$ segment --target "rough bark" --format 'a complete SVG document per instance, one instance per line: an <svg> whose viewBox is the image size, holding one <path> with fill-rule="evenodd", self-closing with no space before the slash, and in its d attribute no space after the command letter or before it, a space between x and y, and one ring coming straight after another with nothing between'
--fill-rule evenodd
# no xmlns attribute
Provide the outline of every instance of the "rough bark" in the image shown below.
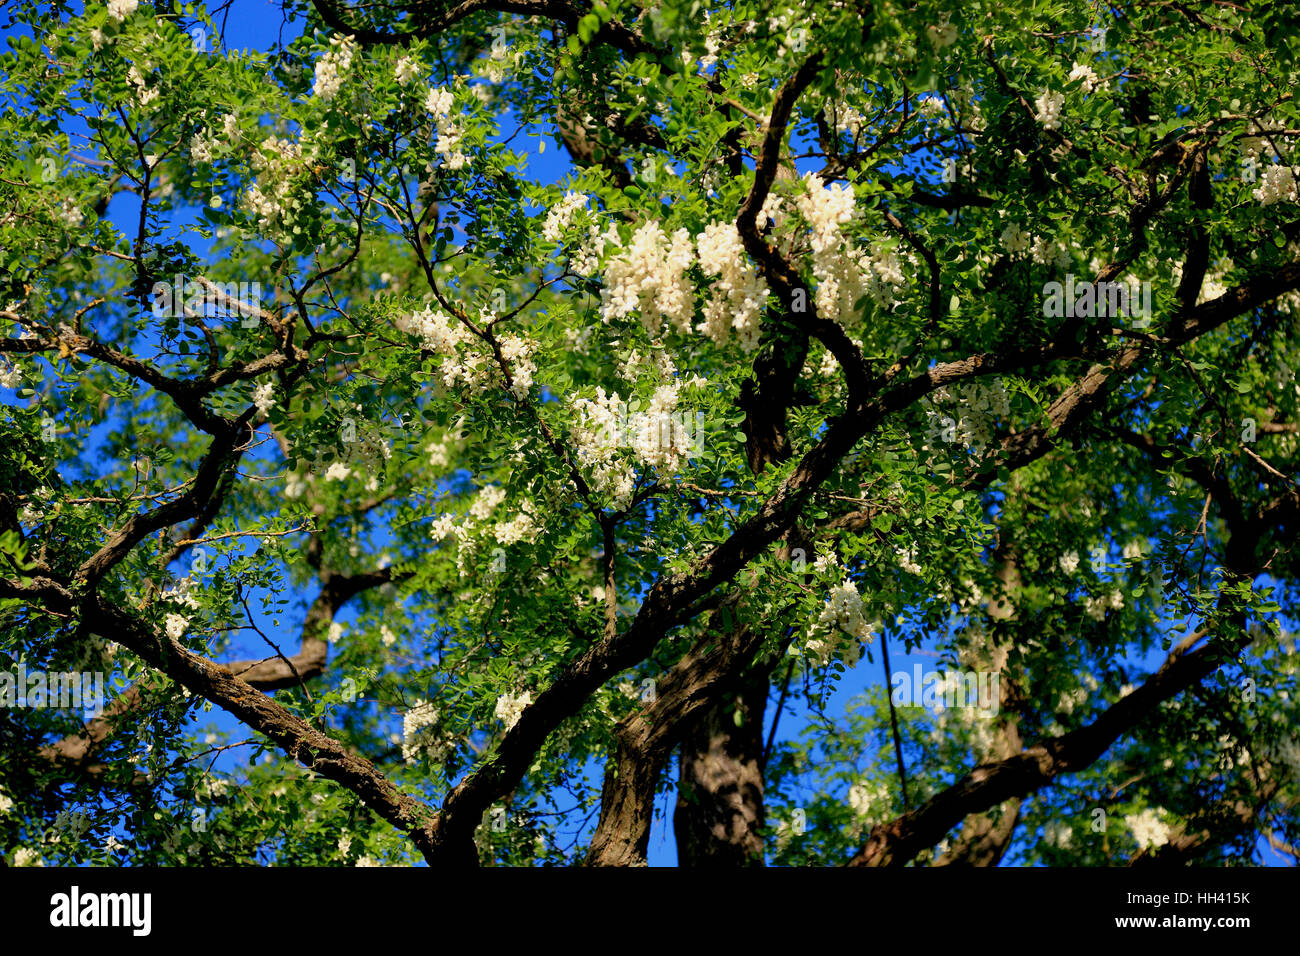
<svg viewBox="0 0 1300 956"><path fill-rule="evenodd" d="M768 690L768 675L765 669L748 677L743 688L729 699L712 708L684 740L681 748L678 799L674 819L679 865L690 867L763 866L763 718ZM733 715L740 714L739 724Z"/></svg>

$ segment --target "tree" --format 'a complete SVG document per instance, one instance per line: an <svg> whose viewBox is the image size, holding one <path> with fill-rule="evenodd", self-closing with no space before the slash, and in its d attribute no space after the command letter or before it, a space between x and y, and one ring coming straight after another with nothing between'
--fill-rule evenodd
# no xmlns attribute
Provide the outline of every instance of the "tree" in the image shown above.
<svg viewBox="0 0 1300 956"><path fill-rule="evenodd" d="M0 826L9 862L644 864L660 795L675 791L678 856L683 865L1251 862L1300 839L1295 643L1282 609L1296 592L1299 274L1294 45L1279 7L1263 3L946 5L809 0L797 5L485 0L372 4L285 0L283 30L259 52L227 49L224 28L244 5L12 3L4 63L0 195L4 303L0 611L11 704L0 717ZM106 678L102 713L49 705L60 673ZM856 680L864 692L840 715L829 695ZM890 667L920 648L943 669Z"/></svg>

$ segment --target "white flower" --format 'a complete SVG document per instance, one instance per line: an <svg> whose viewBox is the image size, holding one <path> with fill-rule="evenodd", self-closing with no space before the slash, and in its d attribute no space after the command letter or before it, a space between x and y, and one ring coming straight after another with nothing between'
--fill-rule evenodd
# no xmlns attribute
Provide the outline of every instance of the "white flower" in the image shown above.
<svg viewBox="0 0 1300 956"><path fill-rule="evenodd" d="M354 865L357 867L380 867L381 864L368 855L363 855L359 857Z"/></svg>
<svg viewBox="0 0 1300 956"><path fill-rule="evenodd" d="M185 632L189 624L189 620L180 614L171 613L167 615L164 620L164 625L167 636L173 640L178 640Z"/></svg>
<svg viewBox="0 0 1300 956"><path fill-rule="evenodd" d="M2 791L0 791L0 813L7 813L12 809L13 805L12 799Z"/></svg>
<svg viewBox="0 0 1300 956"><path fill-rule="evenodd" d="M344 463L336 461L330 465L325 474L325 480L344 480L351 475L351 470Z"/></svg>
<svg viewBox="0 0 1300 956"><path fill-rule="evenodd" d="M139 0L108 0L107 7L108 16L117 22L121 22L131 15L138 9Z"/></svg>
<svg viewBox="0 0 1300 956"><path fill-rule="evenodd" d="M9 366L5 365L0 365L0 387L9 388L15 388L21 383L23 376L22 370L16 365Z"/></svg>
<svg viewBox="0 0 1300 956"><path fill-rule="evenodd" d="M1284 200L1293 202L1297 202L1297 182L1295 173L1291 167L1273 164L1264 169L1260 181L1260 186L1251 192L1263 207Z"/></svg>
<svg viewBox="0 0 1300 956"><path fill-rule="evenodd" d="M889 811L890 792L884 783L873 784L864 779L856 782L851 786L848 795L849 804L857 816L862 818L879 817Z"/></svg>
<svg viewBox="0 0 1300 956"><path fill-rule="evenodd" d="M1009 254L1016 255L1026 252L1030 247L1032 236L1017 222L1013 221L1006 226L1001 235L1001 243Z"/></svg>
<svg viewBox="0 0 1300 956"><path fill-rule="evenodd" d="M13 862L13 867L43 867L44 863L37 851L24 847L20 847L15 852Z"/></svg>
<svg viewBox="0 0 1300 956"><path fill-rule="evenodd" d="M531 692L526 691L518 696L507 693L500 696L495 705L494 715L504 722L507 730L512 729L518 721L524 709L532 703Z"/></svg>
<svg viewBox="0 0 1300 956"><path fill-rule="evenodd" d="M1125 544L1122 550L1123 558L1127 561L1135 561L1141 559L1143 555L1143 549L1141 543L1136 539Z"/></svg>
<svg viewBox="0 0 1300 956"><path fill-rule="evenodd" d="M441 87L430 89L426 95L425 108L436 118L443 118L449 115L454 105L454 94L446 89Z"/></svg>
<svg viewBox="0 0 1300 956"><path fill-rule="evenodd" d="M1140 848L1157 848L1168 843L1170 832L1170 827L1162 821L1158 810L1154 808L1148 808L1140 813L1127 815L1124 819Z"/></svg>
<svg viewBox="0 0 1300 956"><path fill-rule="evenodd" d="M420 65L413 57L403 56L397 62L395 68L395 78L400 85L407 86L420 75Z"/></svg>
<svg viewBox="0 0 1300 956"><path fill-rule="evenodd" d="M439 136L433 149L443 157L440 167L454 170L463 167L469 159L458 147L464 132L451 118L451 112L454 106L454 93L441 87L430 89L426 95L425 106L428 112L434 116Z"/></svg>
<svg viewBox="0 0 1300 956"><path fill-rule="evenodd" d="M296 498L300 497L305 493L307 486L304 477L296 473L289 473L286 477L285 496L289 498Z"/></svg>
<svg viewBox="0 0 1300 956"><path fill-rule="evenodd" d="M84 213L75 199L68 197L63 200L57 211L58 217L70 228L74 229L80 227L84 221Z"/></svg>
<svg viewBox="0 0 1300 956"><path fill-rule="evenodd" d="M332 644L337 642L342 636L344 629L344 625L336 621L330 624L327 634L327 641Z"/></svg>
<svg viewBox="0 0 1300 956"><path fill-rule="evenodd" d="M380 630L381 641L384 646L392 646L397 640L395 633L386 625L381 625Z"/></svg>
<svg viewBox="0 0 1300 956"><path fill-rule="evenodd" d="M403 758L409 764L413 764L425 754L435 761L445 756L446 750L440 737L435 733L434 728L439 718L439 713L429 701L417 699L403 717Z"/></svg>
<svg viewBox="0 0 1300 956"><path fill-rule="evenodd" d="M258 385L254 388L252 399L253 403L263 416L267 415L275 403L273 396L273 384L269 382Z"/></svg>
<svg viewBox="0 0 1300 956"><path fill-rule="evenodd" d="M1071 83L1077 80L1081 81L1081 88L1085 94L1091 93L1099 83L1097 75L1090 65L1075 63L1069 75L1068 79Z"/></svg>
<svg viewBox="0 0 1300 956"><path fill-rule="evenodd" d="M509 521L496 524L494 531L494 536L498 542L504 545L511 545L531 535L536 529L536 524L531 514L524 510Z"/></svg>
<svg viewBox="0 0 1300 956"><path fill-rule="evenodd" d="M655 221L646 221L633 233L629 246L612 259L607 266L602 291L602 319L607 322L639 312L642 323L652 335L658 335L666 318L679 330L688 331L694 310L694 291L685 273L695 259L691 239L686 229L679 229L670 236Z"/></svg>
<svg viewBox="0 0 1300 956"><path fill-rule="evenodd" d="M1049 90L1045 90L1034 100L1037 110L1036 119L1048 129L1059 130L1061 125L1060 118L1061 109L1065 99L1064 94Z"/></svg>
<svg viewBox="0 0 1300 956"><path fill-rule="evenodd" d="M485 520L490 517L495 509L506 497L506 489L496 485L489 485L481 488L469 510L470 516L480 520Z"/></svg>
<svg viewBox="0 0 1300 956"><path fill-rule="evenodd" d="M866 296L887 307L894 306L905 283L902 265L892 243L881 240L872 243L869 251L858 247L840 229L859 217L853 192L849 186L836 185L826 188L818 175L809 172L804 178L805 191L796 198L797 209L810 228L809 241L812 253L814 275L817 279L816 306L822 317L837 321L855 316L857 301Z"/></svg>
<svg viewBox="0 0 1300 956"><path fill-rule="evenodd" d="M748 262L737 226L733 223L711 222L697 239L698 257L701 269L706 275L718 277L704 311L704 321L697 327L719 345L725 344L732 330L736 331L743 349L750 351L757 347L760 335L760 317L770 291L756 268Z"/></svg>
<svg viewBox="0 0 1300 956"><path fill-rule="evenodd" d="M904 571L912 574L919 575L923 573L923 569L919 564L917 560L918 556L918 549L914 544L912 547L905 549L900 546L895 549L899 564Z"/></svg>
<svg viewBox="0 0 1300 956"><path fill-rule="evenodd" d="M934 118L943 115L946 111L946 107L942 99L936 95L929 95L921 98L918 102L917 107L918 112L922 117L929 118Z"/></svg>
<svg viewBox="0 0 1300 956"><path fill-rule="evenodd" d="M1043 826L1043 839L1046 844L1064 849L1071 844L1073 833L1071 827L1063 822L1056 821Z"/></svg>
<svg viewBox="0 0 1300 956"><path fill-rule="evenodd" d="M343 38L333 37L330 42L333 48L324 53L316 63L313 95L325 101L332 99L338 92L342 86L356 50L352 37Z"/></svg>
<svg viewBox="0 0 1300 956"><path fill-rule="evenodd" d="M1062 268L1068 261L1068 251L1061 245L1046 237L1036 236L1032 246L1031 255L1034 262L1040 265L1057 265Z"/></svg>
<svg viewBox="0 0 1300 956"><path fill-rule="evenodd" d="M1124 606L1123 593L1118 590L1113 590L1106 594L1099 596L1090 596L1085 599L1085 613L1094 620L1103 620L1108 609L1119 610Z"/></svg>
<svg viewBox="0 0 1300 956"><path fill-rule="evenodd" d="M564 232L569 226L575 213L587 205L587 197L581 193L570 191L549 210L542 231L543 239L548 242L559 242Z"/></svg>
<svg viewBox="0 0 1300 956"><path fill-rule="evenodd" d="M1058 559L1058 563L1062 571L1068 574L1072 574L1076 572L1079 565L1079 556L1076 549L1062 555Z"/></svg>
<svg viewBox="0 0 1300 956"><path fill-rule="evenodd" d="M341 836L338 842L337 846L340 856L346 857L350 852L352 841L351 835L345 831Z"/></svg>

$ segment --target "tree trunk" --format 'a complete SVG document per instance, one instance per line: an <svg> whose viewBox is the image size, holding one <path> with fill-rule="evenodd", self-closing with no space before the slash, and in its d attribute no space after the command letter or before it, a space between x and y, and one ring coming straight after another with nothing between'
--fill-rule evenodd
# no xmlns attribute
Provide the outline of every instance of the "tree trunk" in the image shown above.
<svg viewBox="0 0 1300 956"><path fill-rule="evenodd" d="M718 702L687 735L681 746L678 800L673 818L680 866L711 867L762 866L764 813L763 792L763 720L769 684L766 668L747 677L742 690ZM735 712L742 714L742 723L737 727Z"/></svg>

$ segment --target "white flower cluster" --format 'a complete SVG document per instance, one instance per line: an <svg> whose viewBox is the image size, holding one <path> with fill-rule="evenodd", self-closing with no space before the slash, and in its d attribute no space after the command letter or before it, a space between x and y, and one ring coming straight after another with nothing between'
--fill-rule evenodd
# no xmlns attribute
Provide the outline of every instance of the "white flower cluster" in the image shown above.
<svg viewBox="0 0 1300 956"><path fill-rule="evenodd" d="M547 217L543 225L542 234L544 241L558 243L564 233L570 225L575 214L587 205L587 197L579 192L568 191L560 201L548 211Z"/></svg>
<svg viewBox="0 0 1300 956"><path fill-rule="evenodd" d="M1058 559L1058 564L1062 571L1067 574L1073 574L1077 571L1080 559L1076 549L1061 555Z"/></svg>
<svg viewBox="0 0 1300 956"><path fill-rule="evenodd" d="M945 443L959 443L980 455L992 439L995 420L1010 415L1009 397L1002 383L997 381L987 385L973 381L937 389L928 399L925 406L930 435ZM940 404L954 401L960 408L947 415Z"/></svg>
<svg viewBox="0 0 1300 956"><path fill-rule="evenodd" d="M888 786L883 782L872 783L865 778L854 783L850 788L848 795L849 804L858 817L868 819L885 819L890 815L891 797Z"/></svg>
<svg viewBox="0 0 1300 956"><path fill-rule="evenodd" d="M210 163L229 149L239 137L239 129L238 116L229 113L223 119L220 133L214 128L209 126L201 129L191 137L189 145L191 160L198 163Z"/></svg>
<svg viewBox="0 0 1300 956"><path fill-rule="evenodd" d="M1072 841L1073 830L1067 823L1055 821L1044 825L1043 832L1043 840L1048 845L1063 849L1068 848Z"/></svg>
<svg viewBox="0 0 1300 956"><path fill-rule="evenodd" d="M738 228L735 224L711 222L697 240L698 257L701 268L706 275L718 277L704 311L704 320L698 328L719 345L725 344L731 331L735 330L742 348L749 352L758 346L760 334L760 317L769 292L756 267L747 261Z"/></svg>
<svg viewBox="0 0 1300 956"><path fill-rule="evenodd" d="M198 586L199 582L196 578L188 576L178 580L175 586L163 592L160 599L191 609L198 609L201 605L193 592Z"/></svg>
<svg viewBox="0 0 1300 956"><path fill-rule="evenodd" d="M826 601L804 644L804 653L818 666L825 666L839 651L845 666L852 667L860 660L862 642L870 643L873 639L872 625L863 614L863 603L854 583L846 578L843 583L831 588ZM832 569L843 570L836 557L832 554L814 563L814 568L819 571Z"/></svg>
<svg viewBox="0 0 1300 956"><path fill-rule="evenodd" d="M918 560L918 549L915 544L909 548L904 548L900 546L895 549L899 565L905 572L916 575L922 575L923 569Z"/></svg>
<svg viewBox="0 0 1300 956"><path fill-rule="evenodd" d="M83 224L85 217L83 210L74 198L67 196L61 203L56 212L60 220L68 227L74 229L79 227Z"/></svg>
<svg viewBox="0 0 1300 956"><path fill-rule="evenodd" d="M143 109L158 98L160 92L157 88L149 89L144 74L152 71L152 65L147 62L138 65L134 65L129 68L127 74L127 79L136 89L136 100L139 106ZM144 69L144 73L141 72L141 65Z"/></svg>
<svg viewBox="0 0 1300 956"><path fill-rule="evenodd" d="M434 149L443 158L440 167L455 171L466 165L468 158L460 148L464 130L450 117L454 104L454 94L445 88L439 87L430 89L426 97L425 106L427 110L435 119L438 135Z"/></svg>
<svg viewBox="0 0 1300 956"><path fill-rule="evenodd" d="M619 365L619 377L629 382L637 383L643 376L650 375L659 380L670 380L676 376L676 366L666 349L655 348L645 353L633 349L628 358Z"/></svg>
<svg viewBox="0 0 1300 956"><path fill-rule="evenodd" d="M658 335L666 318L682 333L689 330L694 308L694 293L685 273L694 260L692 241L686 229L680 228L669 237L657 222L647 221L634 232L629 245L613 258L607 266L602 294L602 318L607 322L639 311L642 322L652 335Z"/></svg>
<svg viewBox="0 0 1300 956"><path fill-rule="evenodd" d="M616 391L607 395L602 387L598 387L596 399L579 399L574 404L579 413L571 431L580 462L587 470L595 490L612 498L615 508L623 508L630 502L634 491L634 474L629 464L619 456L627 418L626 404Z"/></svg>
<svg viewBox="0 0 1300 956"><path fill-rule="evenodd" d="M627 405L616 392L608 394L598 386L596 399L577 399L574 404L578 414L571 432L579 460L588 470L595 488L610 497L617 508L623 508L630 502L634 489L634 474L630 465L619 453L628 448L642 465L654 468L663 474L675 474L696 452L698 435L692 436L678 410L680 385L674 381L657 386L646 410L630 414Z"/></svg>
<svg viewBox="0 0 1300 956"><path fill-rule="evenodd" d="M1059 130L1061 126L1060 116L1065 97L1063 93L1050 90L1045 90L1034 100L1037 111L1035 118L1048 129Z"/></svg>
<svg viewBox="0 0 1300 956"><path fill-rule="evenodd" d="M856 141L859 136L866 121L866 117L858 110L840 100L834 100L828 102L824 110L825 121L840 133L848 133L850 137Z"/></svg>
<svg viewBox="0 0 1300 956"><path fill-rule="evenodd" d="M139 0L108 0L107 7L108 16L112 19L118 22L122 22L137 11Z"/></svg>
<svg viewBox="0 0 1300 956"><path fill-rule="evenodd" d="M1042 236L1034 236L1031 252L1032 259L1037 265L1053 266L1059 269L1065 269L1069 263L1071 258L1070 251L1064 244Z"/></svg>
<svg viewBox="0 0 1300 956"><path fill-rule="evenodd" d="M890 245L884 242L874 242L869 253L858 247L842 233L841 227L855 219L857 213L853 191L846 185L825 186L817 173L807 173L804 178L805 190L796 199L797 208L811 229L810 241L814 274L818 281L815 300L820 315L835 322L853 316L857 301L865 295L884 306L893 306L906 283L900 261Z"/></svg>
<svg viewBox="0 0 1300 956"><path fill-rule="evenodd" d="M334 98L343 85L357 48L352 37L343 38L333 37L330 41L332 49L326 51L316 63L313 95L324 101Z"/></svg>
<svg viewBox="0 0 1300 956"><path fill-rule="evenodd" d="M438 761L446 756L448 750L447 741L435 730L440 714L429 701L420 699L415 701L403 718L403 757L406 763L413 764L423 756L428 756L431 760Z"/></svg>
<svg viewBox="0 0 1300 956"><path fill-rule="evenodd" d="M489 485L482 488L468 512L471 517L481 521L489 519L496 509L506 498L506 490L499 485Z"/></svg>
<svg viewBox="0 0 1300 956"><path fill-rule="evenodd" d="M169 639L178 640L183 636L189 624L189 619L179 614L174 613L170 613L165 616L164 623L165 631Z"/></svg>
<svg viewBox="0 0 1300 956"><path fill-rule="evenodd" d="M254 387L252 398L253 403L261 415L266 416L275 405L273 394L274 388L273 383L267 382Z"/></svg>
<svg viewBox="0 0 1300 956"><path fill-rule="evenodd" d="M1016 221L1011 221L1002 232L1000 239L1003 246L1009 254L1014 255L1022 254L1030 249L1033 236Z"/></svg>
<svg viewBox="0 0 1300 956"><path fill-rule="evenodd" d="M399 329L418 338L422 347L442 357L440 369L444 384L449 388L455 388L460 382L467 391L483 391L492 386L504 384L504 375L498 364L490 358L485 350L475 348L475 338L458 320L437 309L427 308L408 317L399 317L394 323ZM531 388L536 367L533 355L537 345L517 335L507 333L500 341L501 354L510 369L512 394L518 399L524 399Z"/></svg>
<svg viewBox="0 0 1300 956"><path fill-rule="evenodd" d="M511 376L510 390L516 399L523 400L528 394L533 382L533 377L537 367L532 357L536 349L536 344L513 333L502 336L501 345L501 354L508 364Z"/></svg>
<svg viewBox="0 0 1300 956"><path fill-rule="evenodd" d="M1171 831L1170 827L1162 821L1159 811L1153 808L1148 808L1140 813L1126 815L1124 819L1140 848L1157 848L1168 843Z"/></svg>
<svg viewBox="0 0 1300 956"><path fill-rule="evenodd" d="M1094 620L1104 620L1107 610L1121 610L1124 606L1123 592L1115 588L1106 594L1097 596L1090 596L1085 599L1085 613Z"/></svg>
<svg viewBox="0 0 1300 956"><path fill-rule="evenodd" d="M15 364L11 365L7 362L0 362L0 387L9 388L17 388L23 378L22 370Z"/></svg>
<svg viewBox="0 0 1300 956"><path fill-rule="evenodd" d="M1263 207L1281 201L1297 202L1297 185L1296 172L1289 166L1273 164L1264 169L1260 181L1260 186L1252 191L1252 195Z"/></svg>
<svg viewBox="0 0 1300 956"><path fill-rule="evenodd" d="M1089 94L1102 85L1096 73L1090 65L1075 63L1068 77L1069 82L1081 81L1081 89L1085 94Z"/></svg>
<svg viewBox="0 0 1300 956"><path fill-rule="evenodd" d="M307 165L312 157L310 149L306 154L301 145L272 135L266 139L252 157L252 166L258 174L257 180L243 196L243 207L256 219L258 228L265 233L287 233L300 228L294 223L300 212L311 200L299 186Z"/></svg>
<svg viewBox="0 0 1300 956"><path fill-rule="evenodd" d="M507 497L507 491L501 486L488 485L481 488L464 516L444 514L436 518L431 527L431 536L435 541L454 537L458 545L457 564L462 577L467 573L468 545L472 537L487 524ZM530 537L542 526L532 502L525 498L519 501L516 513L507 520L497 522L491 526L490 537L500 544L511 545Z"/></svg>
<svg viewBox="0 0 1300 956"><path fill-rule="evenodd" d="M402 86L407 86L420 76L421 68L419 62L410 56L401 56L395 66L395 80Z"/></svg>
<svg viewBox="0 0 1300 956"><path fill-rule="evenodd" d="M507 693L500 696L495 704L494 715L503 721L507 730L512 729L518 721L524 709L532 703L531 692L526 691L518 695Z"/></svg>
<svg viewBox="0 0 1300 956"><path fill-rule="evenodd" d="M942 98L936 95L928 95L919 99L917 106L917 112L922 118L929 119L933 119L942 116L946 113L946 107Z"/></svg>

